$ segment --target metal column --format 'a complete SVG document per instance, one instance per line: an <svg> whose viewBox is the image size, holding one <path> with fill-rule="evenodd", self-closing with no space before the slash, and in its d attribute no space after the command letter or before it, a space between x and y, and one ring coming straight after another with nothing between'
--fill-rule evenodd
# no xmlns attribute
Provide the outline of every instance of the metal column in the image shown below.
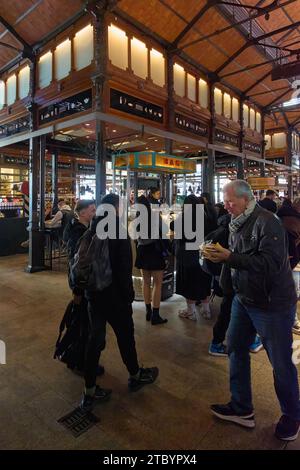
<svg viewBox="0 0 300 470"><path fill-rule="evenodd" d="M236 159L236 163L237 179L243 180L244 178L244 163L242 158L238 157Z"/></svg>
<svg viewBox="0 0 300 470"><path fill-rule="evenodd" d="M287 140L287 160L288 158L287 164L290 168L292 165L292 129L290 128L288 129ZM291 173L289 173L288 176L288 198L292 200L293 198L293 178Z"/></svg>
<svg viewBox="0 0 300 470"><path fill-rule="evenodd" d="M54 150L52 154L52 169L51 173L52 181L52 205L55 212L58 208L58 150Z"/></svg>
<svg viewBox="0 0 300 470"><path fill-rule="evenodd" d="M39 228L42 233L44 229L45 215L45 159L46 141L46 137L45 135L40 137L40 147L39 170L40 170L39 185L40 204L39 209Z"/></svg>
<svg viewBox="0 0 300 470"><path fill-rule="evenodd" d="M44 238L43 233L39 229L38 199L39 157L39 145L38 138L30 138L29 165L29 193L30 197L29 206L29 255L28 264L26 271L30 273L40 271L45 269L44 260Z"/></svg>
<svg viewBox="0 0 300 470"><path fill-rule="evenodd" d="M215 150L211 149L210 149L206 152L208 152L207 167L207 184L208 192L210 193L211 201L214 205L215 201L215 190L214 185L215 165Z"/></svg>
<svg viewBox="0 0 300 470"><path fill-rule="evenodd" d="M97 207L100 203L102 198L106 193L106 147L104 142L104 138L105 126L104 122L97 120L96 123L96 130L95 153L95 160L96 182L96 201Z"/></svg>

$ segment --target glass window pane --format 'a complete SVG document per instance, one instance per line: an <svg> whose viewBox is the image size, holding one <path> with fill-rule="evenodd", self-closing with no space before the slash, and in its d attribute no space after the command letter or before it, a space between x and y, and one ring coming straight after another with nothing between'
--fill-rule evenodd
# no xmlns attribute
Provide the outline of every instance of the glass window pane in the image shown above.
<svg viewBox="0 0 300 470"><path fill-rule="evenodd" d="M160 86L164 86L165 84L165 60L163 54L159 52L154 49L151 49L150 54L150 67L151 71L150 72L152 81L156 84Z"/></svg>
<svg viewBox="0 0 300 470"><path fill-rule="evenodd" d="M25 67L19 71L18 78L19 94L19 98L22 99L29 95L30 74L30 68L31 67L27 66Z"/></svg>
<svg viewBox="0 0 300 470"><path fill-rule="evenodd" d="M271 136L269 135L265 135L264 139L266 142L266 144L265 149L267 150L271 148Z"/></svg>
<svg viewBox="0 0 300 470"><path fill-rule="evenodd" d="M279 149L277 148L282 148L286 147L286 134L282 132L280 133L275 133L273 136L272 143L273 148Z"/></svg>
<svg viewBox="0 0 300 470"><path fill-rule="evenodd" d="M249 108L245 103L243 106L243 115L244 127L249 127Z"/></svg>
<svg viewBox="0 0 300 470"><path fill-rule="evenodd" d="M51 83L52 79L52 54L50 51L40 57L39 62L39 86L40 88L44 88L48 86Z"/></svg>
<svg viewBox="0 0 300 470"><path fill-rule="evenodd" d="M232 101L232 120L235 122L239 122L239 102L237 98L233 98Z"/></svg>
<svg viewBox="0 0 300 470"><path fill-rule="evenodd" d="M185 95L185 71L183 67L176 63L175 63L173 68L174 72L174 90L176 94L182 97L186 96Z"/></svg>
<svg viewBox="0 0 300 470"><path fill-rule="evenodd" d="M261 132L261 114L258 112L256 112L256 128L257 132Z"/></svg>
<svg viewBox="0 0 300 470"><path fill-rule="evenodd" d="M228 93L224 93L224 115L227 119L231 119L231 97Z"/></svg>
<svg viewBox="0 0 300 470"><path fill-rule="evenodd" d="M187 76L187 94L189 99L195 102L196 100L196 78L188 73Z"/></svg>
<svg viewBox="0 0 300 470"><path fill-rule="evenodd" d="M108 26L108 50L109 58L112 64L116 66L125 70L128 66L128 39L125 32L113 25Z"/></svg>
<svg viewBox="0 0 300 470"><path fill-rule="evenodd" d="M215 112L220 115L222 115L222 98L223 98L221 90L217 88L215 88L214 91L214 96Z"/></svg>
<svg viewBox="0 0 300 470"><path fill-rule="evenodd" d="M92 25L88 25L76 33L74 39L74 64L75 70L80 70L90 65L93 59L93 29Z"/></svg>
<svg viewBox="0 0 300 470"><path fill-rule="evenodd" d="M131 38L131 65L133 73L143 79L146 79L148 74L147 70L148 68L148 51L146 45L141 41L135 38Z"/></svg>
<svg viewBox="0 0 300 470"><path fill-rule="evenodd" d="M7 79L7 84L6 82L7 88L7 104L9 105L13 104L16 100L16 75L14 74Z"/></svg>
<svg viewBox="0 0 300 470"><path fill-rule="evenodd" d="M251 108L250 109L250 128L253 130L255 130L255 110Z"/></svg>
<svg viewBox="0 0 300 470"><path fill-rule="evenodd" d="M55 52L55 77L58 81L59 80L65 77L70 73L71 67L71 40L67 39L56 47Z"/></svg>
<svg viewBox="0 0 300 470"><path fill-rule="evenodd" d="M207 82L202 79L200 79L199 82L199 103L203 108L207 108L208 106L208 87Z"/></svg>
<svg viewBox="0 0 300 470"><path fill-rule="evenodd" d="M0 108L1 110L4 106L5 102L5 82L1 80L0 81Z"/></svg>

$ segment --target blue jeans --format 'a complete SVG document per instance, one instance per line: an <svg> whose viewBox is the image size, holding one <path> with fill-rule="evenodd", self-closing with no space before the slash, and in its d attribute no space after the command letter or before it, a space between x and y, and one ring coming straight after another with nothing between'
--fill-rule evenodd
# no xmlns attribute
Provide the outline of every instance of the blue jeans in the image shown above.
<svg viewBox="0 0 300 470"><path fill-rule="evenodd" d="M231 318L228 331L228 349L230 361L230 376L231 404L234 410L239 413L251 413L253 409L251 387L250 361L249 346L253 343L256 332L260 335L263 344L273 368L274 383L275 389L280 405L283 414L300 421L300 406L297 370L292 361L292 327L294 322L296 306L291 307L288 311L277 310L269 311L244 305L236 295L232 303Z"/></svg>

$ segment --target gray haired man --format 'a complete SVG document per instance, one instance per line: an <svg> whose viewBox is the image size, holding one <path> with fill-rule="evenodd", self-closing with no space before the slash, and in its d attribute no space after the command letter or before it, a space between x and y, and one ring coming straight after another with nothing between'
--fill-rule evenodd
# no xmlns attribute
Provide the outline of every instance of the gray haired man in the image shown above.
<svg viewBox="0 0 300 470"><path fill-rule="evenodd" d="M257 205L249 185L244 180L236 180L223 187L225 207L231 214L229 249L215 247L208 252L207 256L212 262L224 262L221 276L224 289L232 288L235 294L232 306L228 335L228 349L230 361L230 380L231 400L228 404L211 406L212 411L218 418L236 423L249 428L255 428L254 413L252 400L249 346L253 341L256 331L260 336L273 368L275 390L280 404L282 415L276 427L275 434L279 439L290 441L297 438L300 426L300 408L297 370L292 361L292 327L294 322L297 299L291 270L288 258L288 250L285 232L278 218L273 214Z"/></svg>

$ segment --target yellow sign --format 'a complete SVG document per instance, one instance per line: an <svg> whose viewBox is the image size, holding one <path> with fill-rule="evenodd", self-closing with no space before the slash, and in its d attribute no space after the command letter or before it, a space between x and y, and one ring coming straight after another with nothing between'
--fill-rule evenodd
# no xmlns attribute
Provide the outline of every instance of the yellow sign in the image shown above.
<svg viewBox="0 0 300 470"><path fill-rule="evenodd" d="M131 154L121 155L115 157L115 167L127 169L126 168L129 166L127 165L132 166L134 165L134 155L132 152Z"/></svg>
<svg viewBox="0 0 300 470"><path fill-rule="evenodd" d="M275 186L275 178L273 177L248 177L247 180L253 190L260 190L267 189L270 187Z"/></svg>
<svg viewBox="0 0 300 470"><path fill-rule="evenodd" d="M158 167L163 167L163 169L176 171L180 172L181 171L187 171L195 173L196 171L196 165L195 161L193 161L186 159L179 159L175 157L168 155L165 156L156 154L155 157L155 166Z"/></svg>

